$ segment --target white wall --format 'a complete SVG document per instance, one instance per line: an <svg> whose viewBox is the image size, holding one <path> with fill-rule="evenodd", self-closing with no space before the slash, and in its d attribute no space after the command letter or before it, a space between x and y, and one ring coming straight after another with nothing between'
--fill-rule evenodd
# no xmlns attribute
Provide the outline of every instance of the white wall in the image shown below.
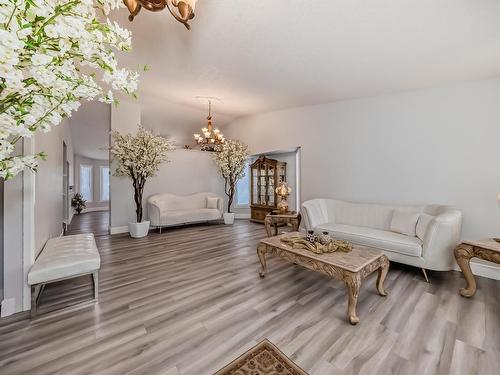
<svg viewBox="0 0 500 375"><path fill-rule="evenodd" d="M47 160L39 162L39 169L35 176L35 255L39 253L48 239L60 235L62 231L63 211L63 140L67 146L67 159L70 165L69 172L69 184L74 185L74 175L73 170L74 158L68 119L64 119L59 126L55 127L48 133L37 133L35 137L35 146L36 152L45 151L47 154Z"/></svg>
<svg viewBox="0 0 500 375"><path fill-rule="evenodd" d="M93 172L92 180L93 190L93 200L86 202L86 209L99 208L105 208L109 206L109 201L101 201L101 167L109 167L109 161L107 160L92 159L79 155L75 155L74 158L75 181L75 185L74 192L80 192L80 178L79 180L80 172L80 165L91 165Z"/></svg>
<svg viewBox="0 0 500 375"><path fill-rule="evenodd" d="M496 196L500 191L500 124L500 79L496 79L383 96L288 109L239 119L224 128L227 137L239 139L249 145L252 153L258 153L301 146L301 183L303 200L319 197L334 197L355 201L410 204L435 203L453 205L464 213L463 238L479 238L497 236L500 225L500 207L496 202Z"/></svg>

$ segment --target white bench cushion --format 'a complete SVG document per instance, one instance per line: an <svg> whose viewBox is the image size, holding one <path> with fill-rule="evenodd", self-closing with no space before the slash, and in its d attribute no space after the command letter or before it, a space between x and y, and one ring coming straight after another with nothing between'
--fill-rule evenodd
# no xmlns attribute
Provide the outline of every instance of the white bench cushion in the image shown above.
<svg viewBox="0 0 500 375"><path fill-rule="evenodd" d="M72 235L49 239L41 253L31 268L28 274L28 284L33 285L57 280L94 272L100 268L100 256L95 241L94 236L91 232L90 234L84 234Z"/></svg>
<svg viewBox="0 0 500 375"><path fill-rule="evenodd" d="M422 255L422 241L416 237L412 237L392 232L370 228L347 225L326 223L316 227L316 231L327 231L335 237L341 239L357 244L376 248L409 256L418 257Z"/></svg>

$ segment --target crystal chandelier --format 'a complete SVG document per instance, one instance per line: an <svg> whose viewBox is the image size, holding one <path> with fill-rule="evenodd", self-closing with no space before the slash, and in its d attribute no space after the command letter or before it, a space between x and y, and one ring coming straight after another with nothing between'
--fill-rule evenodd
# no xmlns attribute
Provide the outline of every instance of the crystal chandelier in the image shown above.
<svg viewBox="0 0 500 375"><path fill-rule="evenodd" d="M138 14L142 7L143 7L147 10L155 12L163 10L166 6L175 19L181 23L190 31L189 21L194 18L194 11L197 0L122 0L127 7L130 13L129 20L133 21L134 17Z"/></svg>
<svg viewBox="0 0 500 375"><path fill-rule="evenodd" d="M216 128L214 129L212 124L211 109L211 100L208 100L208 105L207 128L201 128L202 134L194 134L194 138L197 144L201 146L202 150L207 151L215 151L217 146L223 144L225 141L224 135Z"/></svg>

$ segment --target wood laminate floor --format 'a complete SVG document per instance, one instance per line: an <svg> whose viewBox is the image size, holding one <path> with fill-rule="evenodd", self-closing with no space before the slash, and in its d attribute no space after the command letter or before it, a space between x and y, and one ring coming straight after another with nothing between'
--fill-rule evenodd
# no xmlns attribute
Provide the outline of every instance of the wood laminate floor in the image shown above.
<svg viewBox="0 0 500 375"><path fill-rule="evenodd" d="M109 211L95 211L93 212L89 212L78 214L74 214L70 224L69 224L66 232L66 236L67 235L86 233L94 233L95 236L107 235L109 232Z"/></svg>
<svg viewBox="0 0 500 375"><path fill-rule="evenodd" d="M0 374L121 374L210 375L264 338L268 338L311 375L348 374L500 374L500 282L478 277L479 290L473 299L464 299L457 294L464 282L459 272L430 272L431 284L424 282L419 269L392 265L386 283L389 294L385 299L376 294L374 277L367 279L362 288L358 304L359 326L350 326L346 320L346 293L343 285L319 274L277 259L269 259L269 272L265 279L258 278L257 242L266 233L261 225L238 220L234 226L204 225L165 230L162 234L152 233L145 239L132 240L126 235L96 237L102 260L100 276L100 298L98 304L62 314L49 314L32 322L14 317L0 320ZM80 279L47 287L41 303L45 308L91 296L90 278Z"/></svg>

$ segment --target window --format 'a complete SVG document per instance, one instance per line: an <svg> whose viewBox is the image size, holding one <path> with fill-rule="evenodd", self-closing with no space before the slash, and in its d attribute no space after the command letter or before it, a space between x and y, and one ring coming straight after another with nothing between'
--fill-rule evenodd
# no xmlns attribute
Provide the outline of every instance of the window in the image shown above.
<svg viewBox="0 0 500 375"><path fill-rule="evenodd" d="M80 171L79 190L85 200L89 202L93 200L92 177L93 169L91 165L86 165L80 164Z"/></svg>
<svg viewBox="0 0 500 375"><path fill-rule="evenodd" d="M101 166L100 169L100 182L101 180L100 189L100 200L103 201L109 201L109 177L110 179L109 167Z"/></svg>
<svg viewBox="0 0 500 375"><path fill-rule="evenodd" d="M249 165L249 160L245 164L245 175L237 182L236 193L236 206L248 206L250 202L250 188Z"/></svg>

